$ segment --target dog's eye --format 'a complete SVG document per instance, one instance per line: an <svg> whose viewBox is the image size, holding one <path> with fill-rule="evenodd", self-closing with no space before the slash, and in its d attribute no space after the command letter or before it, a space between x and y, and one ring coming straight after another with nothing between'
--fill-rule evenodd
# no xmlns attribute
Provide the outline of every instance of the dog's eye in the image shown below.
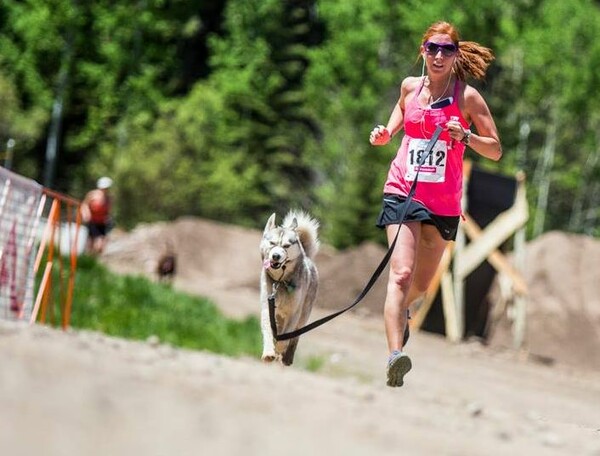
<svg viewBox="0 0 600 456"><path fill-rule="evenodd" d="M289 248L291 245L291 243L284 243L283 242L282 247L285 249Z"/></svg>
<svg viewBox="0 0 600 456"><path fill-rule="evenodd" d="M270 245L273 246L277 246L277 242L275 241L270 241Z"/></svg>

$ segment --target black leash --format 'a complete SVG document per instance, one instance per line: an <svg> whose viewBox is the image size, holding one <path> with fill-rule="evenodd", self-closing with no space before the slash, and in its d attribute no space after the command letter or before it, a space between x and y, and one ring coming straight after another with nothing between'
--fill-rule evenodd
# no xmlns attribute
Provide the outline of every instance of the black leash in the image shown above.
<svg viewBox="0 0 600 456"><path fill-rule="evenodd" d="M421 167L432 152L434 146L444 128L438 125L432 137L428 143L421 158L418 162L417 172L405 201L403 210L397 232L386 254L372 275L365 287L352 303L348 306L334 313L313 322L299 329L286 333L278 334L275 316L275 302L276 286L268 298L269 313L271 329L275 340L280 341L291 339L299 336L311 330L316 328L351 309L355 306L366 296L381 274L389 261L397 241L401 226L404 222L408 209L416 191L417 181Z"/></svg>

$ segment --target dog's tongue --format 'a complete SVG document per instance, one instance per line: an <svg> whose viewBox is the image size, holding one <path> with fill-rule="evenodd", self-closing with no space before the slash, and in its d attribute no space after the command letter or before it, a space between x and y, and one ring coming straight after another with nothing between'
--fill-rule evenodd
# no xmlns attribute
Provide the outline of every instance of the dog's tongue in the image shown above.
<svg viewBox="0 0 600 456"><path fill-rule="evenodd" d="M270 268L271 264L270 260L269 259L265 259L263 263L264 270L265 269L266 269Z"/></svg>

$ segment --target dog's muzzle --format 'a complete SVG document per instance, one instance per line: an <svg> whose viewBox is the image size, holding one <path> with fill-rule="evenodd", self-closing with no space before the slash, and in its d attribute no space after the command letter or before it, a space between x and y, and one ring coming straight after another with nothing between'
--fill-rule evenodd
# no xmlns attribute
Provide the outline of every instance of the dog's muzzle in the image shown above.
<svg viewBox="0 0 600 456"><path fill-rule="evenodd" d="M287 257L286 253L284 249L280 247L277 247L272 249L269 253L268 259L264 263L265 268L276 270L282 267Z"/></svg>

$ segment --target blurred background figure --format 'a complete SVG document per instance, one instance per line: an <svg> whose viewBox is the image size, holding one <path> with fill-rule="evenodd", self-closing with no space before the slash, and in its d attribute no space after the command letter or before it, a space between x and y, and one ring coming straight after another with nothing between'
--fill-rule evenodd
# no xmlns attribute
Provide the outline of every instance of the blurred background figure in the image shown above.
<svg viewBox="0 0 600 456"><path fill-rule="evenodd" d="M96 188L88 192L83 201L81 207L82 219L88 230L88 235L86 247L86 252L94 255L98 255L102 253L106 244L106 236L112 227L111 208L111 200L110 189L113 183L112 179L108 177L101 177L97 182Z"/></svg>
<svg viewBox="0 0 600 456"><path fill-rule="evenodd" d="M177 260L175 251L173 245L171 241L167 241L163 250L163 252L158 260L157 265L156 271L159 281L171 283L175 276L176 272Z"/></svg>

